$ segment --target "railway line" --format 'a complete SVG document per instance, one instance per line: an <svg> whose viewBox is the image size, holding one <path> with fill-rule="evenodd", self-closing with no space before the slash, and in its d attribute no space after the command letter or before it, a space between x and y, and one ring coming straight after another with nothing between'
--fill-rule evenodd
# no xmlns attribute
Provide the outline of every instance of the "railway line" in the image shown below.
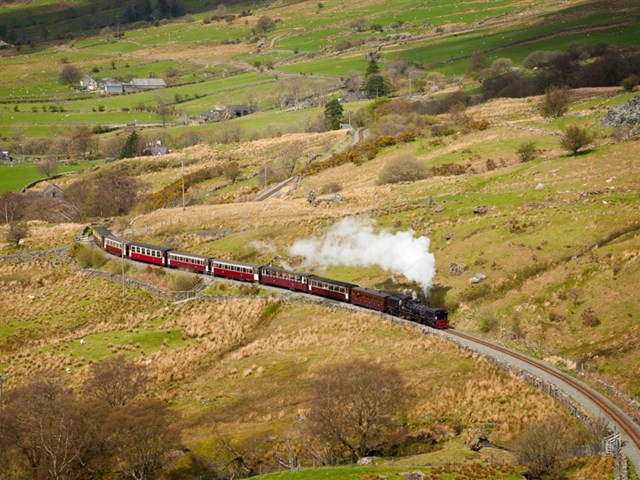
<svg viewBox="0 0 640 480"><path fill-rule="evenodd" d="M582 382L529 356L467 333L453 329L443 330L436 330L420 326L426 331L441 335L464 347L495 359L500 363L512 366L522 371L533 375L547 384L551 384L561 391L596 417L603 417L607 420L614 431L620 433L623 446L622 450L627 457L636 467L636 471L640 471L640 426L628 415L603 396ZM287 291L287 295L298 298L315 299L322 302L327 302L343 308L360 309L359 306L342 302L335 302L328 298L311 296L305 293ZM405 320L379 312L384 316L396 322L404 323ZM264 289L270 286L260 284Z"/></svg>
<svg viewBox="0 0 640 480"><path fill-rule="evenodd" d="M597 416L604 416L610 423L614 430L621 434L623 442L623 451L639 472L640 468L640 426L629 416L607 399L580 381L562 372L528 356L461 331L447 330L445 335L461 345L484 354L492 355L499 360L509 363L549 380L583 407Z"/></svg>

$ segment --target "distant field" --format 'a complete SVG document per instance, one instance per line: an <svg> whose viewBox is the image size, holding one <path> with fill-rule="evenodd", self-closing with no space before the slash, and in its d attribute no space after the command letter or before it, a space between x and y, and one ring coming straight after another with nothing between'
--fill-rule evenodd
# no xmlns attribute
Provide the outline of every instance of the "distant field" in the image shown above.
<svg viewBox="0 0 640 480"><path fill-rule="evenodd" d="M0 194L9 191L18 191L31 182L44 176L36 170L36 164L23 162L15 165L0 165ZM74 165L60 164L57 173L62 173L83 170L95 166L102 162L81 162Z"/></svg>

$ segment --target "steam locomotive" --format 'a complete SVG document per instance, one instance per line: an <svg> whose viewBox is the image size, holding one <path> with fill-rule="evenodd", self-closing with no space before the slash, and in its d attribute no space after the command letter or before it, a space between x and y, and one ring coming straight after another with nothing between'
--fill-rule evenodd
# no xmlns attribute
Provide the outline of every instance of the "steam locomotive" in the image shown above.
<svg viewBox="0 0 640 480"><path fill-rule="evenodd" d="M409 295L384 292L359 286L355 284L335 280L310 274L295 272L267 265L265 266L210 257L154 245L121 239L103 227L95 227L92 233L95 243L102 249L116 256L159 266L187 270L197 273L241 281L250 282L302 292L352 304L388 314L439 329L448 328L448 311L442 308L432 308L421 303L419 299Z"/></svg>

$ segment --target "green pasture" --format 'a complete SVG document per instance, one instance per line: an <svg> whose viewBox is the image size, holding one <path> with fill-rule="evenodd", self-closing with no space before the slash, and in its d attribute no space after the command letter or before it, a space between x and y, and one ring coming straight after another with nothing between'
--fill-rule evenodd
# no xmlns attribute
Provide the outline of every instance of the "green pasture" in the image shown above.
<svg viewBox="0 0 640 480"><path fill-rule="evenodd" d="M245 39L251 32L251 27L237 21L229 25L225 22L212 22L207 25L200 21L196 21L189 23L170 23L163 26L153 27L135 30L126 32L124 39L126 41L146 47L162 44L199 42L214 41L218 42L223 40L236 39Z"/></svg>
<svg viewBox="0 0 640 480"><path fill-rule="evenodd" d="M21 162L13 165L0 165L0 194L10 191L18 191L31 182L40 178L44 178L42 174L38 172L34 163ZM91 161L81 162L73 165L62 163L58 166L57 173L62 173L83 170L95 166L99 162Z"/></svg>
<svg viewBox="0 0 640 480"><path fill-rule="evenodd" d="M119 348L129 356L136 357L153 353L164 346L169 349L184 345L186 343L182 338L182 330L174 328L166 329L162 327L162 321L157 321L136 331L119 330L85 336L83 346L79 341L75 341L69 345L65 352L76 358L82 357L85 361L100 360L111 357L113 353L113 348ZM127 350L121 349L127 346Z"/></svg>

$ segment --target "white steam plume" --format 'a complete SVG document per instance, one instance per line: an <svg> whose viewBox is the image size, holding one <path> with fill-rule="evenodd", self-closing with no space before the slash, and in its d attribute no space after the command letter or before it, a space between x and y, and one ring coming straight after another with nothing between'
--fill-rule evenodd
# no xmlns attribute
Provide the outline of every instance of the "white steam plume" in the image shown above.
<svg viewBox="0 0 640 480"><path fill-rule="evenodd" d="M388 271L403 274L406 278L420 283L427 294L435 274L435 256L429 252L430 240L424 236L416 238L413 231L398 232L394 234L384 230L374 228L376 224L366 219L347 217L336 224L321 238L308 239L295 242L289 249L290 254L305 257L305 266L370 266L377 265Z"/></svg>

